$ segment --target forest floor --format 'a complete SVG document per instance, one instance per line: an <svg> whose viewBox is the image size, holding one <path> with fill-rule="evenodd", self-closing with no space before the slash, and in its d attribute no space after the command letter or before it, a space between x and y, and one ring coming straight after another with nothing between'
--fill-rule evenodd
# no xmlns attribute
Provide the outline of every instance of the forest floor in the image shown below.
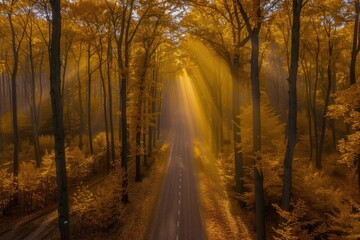
<svg viewBox="0 0 360 240"><path fill-rule="evenodd" d="M224 169L220 160L212 156L210 149L204 149L199 143L195 143L193 147L193 152L195 160L195 165L199 182L199 191L202 208L201 211L204 227L208 238L213 240L232 239L250 240L255 239L254 232L250 231L251 227L248 221L243 221L248 217L244 211L241 208L238 201L233 197L231 189L228 189L225 179L230 177Z"/></svg>

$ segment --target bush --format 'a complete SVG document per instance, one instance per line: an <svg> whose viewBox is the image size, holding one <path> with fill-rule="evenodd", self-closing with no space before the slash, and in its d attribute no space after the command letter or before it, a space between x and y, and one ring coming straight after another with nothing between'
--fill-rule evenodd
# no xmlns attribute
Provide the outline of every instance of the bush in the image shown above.
<svg viewBox="0 0 360 240"><path fill-rule="evenodd" d="M76 147L72 150L67 149L66 154L67 168L68 178L73 181L75 182L79 179L83 179L91 175L94 165L94 160L93 156L85 157L85 156L81 150L77 147Z"/></svg>
<svg viewBox="0 0 360 240"><path fill-rule="evenodd" d="M5 210L11 201L15 189L14 182L13 174L9 173L4 169L0 169L0 178L1 182L0 195L0 212L2 216L3 214L4 216Z"/></svg>
<svg viewBox="0 0 360 240"><path fill-rule="evenodd" d="M106 147L106 134L105 132L101 132L91 141L93 141L93 145L94 151L95 153L99 153L105 151Z"/></svg>
<svg viewBox="0 0 360 240"><path fill-rule="evenodd" d="M56 200L56 183L55 172L53 171L54 167L50 162L51 160L48 158L44 158L42 166L39 168L35 168L34 162L22 162L20 166L20 173L18 178L19 182L18 194L19 198L19 205L20 209L24 212L28 212L45 207L48 203Z"/></svg>
<svg viewBox="0 0 360 240"><path fill-rule="evenodd" d="M264 120L262 123L262 146L261 159L258 163L258 167L262 172L264 176L264 186L265 200L267 205L277 200L281 197L282 181L281 177L283 170L282 161L283 163L283 155L285 151L285 143L282 139L284 135L284 125L271 107L265 104L261 106L261 116ZM246 203L249 208L253 208L255 201L255 195L253 170L255 161L252 152L253 141L252 136L252 110L251 106L242 107L241 120L241 129L243 137L242 142L242 146L244 161L244 184L248 191L236 198L238 198ZM274 139L275 135L279 138Z"/></svg>
<svg viewBox="0 0 360 240"><path fill-rule="evenodd" d="M40 168L36 168L34 161L21 162L16 187L13 175L4 170L5 169L0 170L0 210L3 215L7 209L11 208L11 201L16 193L19 198L15 209L19 212L25 213L40 209L56 201L57 192L56 179L55 154L54 151L49 153L45 151ZM72 150L66 149L67 164L66 164L69 182L71 184L84 179L89 176L92 172L94 161L92 157L86 158L81 151L77 147Z"/></svg>
<svg viewBox="0 0 360 240"><path fill-rule="evenodd" d="M71 211L72 227L72 231L75 238L86 239L98 232L107 231L112 229L116 229L119 224L122 204L120 203L121 199L121 188L118 180L122 178L123 173L119 171L115 171L108 175L94 193L86 185L80 184L73 196L73 205Z"/></svg>

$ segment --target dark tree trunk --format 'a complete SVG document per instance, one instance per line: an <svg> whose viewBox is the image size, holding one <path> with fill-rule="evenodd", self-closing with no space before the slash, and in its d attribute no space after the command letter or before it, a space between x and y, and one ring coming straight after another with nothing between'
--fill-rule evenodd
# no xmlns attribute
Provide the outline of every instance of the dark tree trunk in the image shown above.
<svg viewBox="0 0 360 240"><path fill-rule="evenodd" d="M108 87L108 97L109 107L108 105L109 111L109 116L110 130L111 152L112 167L115 167L115 144L114 135L113 116L112 96L111 71L112 57L112 54L111 37L109 35L108 39L108 43L107 60L107 67Z"/></svg>
<svg viewBox="0 0 360 240"><path fill-rule="evenodd" d="M289 77L288 81L289 85L289 113L288 117L289 135L288 135L286 151L284 162L284 171L283 186L281 204L281 208L286 211L289 211L290 205L292 186L292 165L294 154L296 142L297 124L297 87L296 87L298 68L299 49L300 39L300 20L302 5L302 0L293 0L292 9L293 7L293 24L292 29L291 52L291 60Z"/></svg>
<svg viewBox="0 0 360 240"><path fill-rule="evenodd" d="M36 167L40 167L41 161L40 151L40 147L38 135L38 124L36 115L37 109L36 111L36 106L35 93L36 95L35 88L35 68L34 64L33 53L32 39L30 36L29 43L29 56L30 60L31 78L31 105L30 109L31 115L31 123L33 135L34 153L35 155Z"/></svg>
<svg viewBox="0 0 360 240"><path fill-rule="evenodd" d="M350 84L352 85L356 84L356 66L357 56L360 50L360 46L359 27L359 21L360 5L359 0L354 1L355 7L355 20L353 36L353 44L351 56L350 75ZM357 164L358 184L358 190L360 194L360 158L359 154L356 158ZM350 127L351 126L347 125L347 133L350 132Z"/></svg>
<svg viewBox="0 0 360 240"><path fill-rule="evenodd" d="M334 119L330 119L329 122L330 127L332 132L332 147L333 147L332 151L335 152L336 152L337 144L337 137L336 124ZM331 84L331 93L333 96L336 92L337 79L336 76L336 67L334 62L334 66L332 68L332 75L331 79L332 83ZM330 104L334 104L333 98L331 96L330 103Z"/></svg>
<svg viewBox="0 0 360 240"><path fill-rule="evenodd" d="M253 30L251 38L252 47L251 62L251 71L252 93L253 117L253 153L256 159L256 163L261 161L261 126L260 103L260 91L259 68L259 39L260 25ZM266 238L265 227L264 202L263 177L262 171L258 167L255 163L254 170L255 192L256 218L257 239L261 240Z"/></svg>
<svg viewBox="0 0 360 240"><path fill-rule="evenodd" d="M43 91L42 73L43 66L44 54L46 52L42 51L41 52L41 56L39 66L39 96L40 94L39 99L37 110L36 120L37 122L38 131L39 133L40 117L41 111L41 107Z"/></svg>
<svg viewBox="0 0 360 240"><path fill-rule="evenodd" d="M152 157L152 153L154 145L154 134L155 136L154 128L152 125L152 116L151 118L154 108L153 110L153 106L155 99L154 93L155 91L154 87L155 88L154 84L151 84L150 91L151 99L148 107L149 107L148 111L147 111L150 116L149 134L148 141L148 156L151 157Z"/></svg>
<svg viewBox="0 0 360 240"><path fill-rule="evenodd" d="M318 125L317 118L317 113L316 108L317 110L316 101L317 89L319 77L319 65L320 45L320 40L318 34L317 36L317 45L315 63L315 71L316 71L315 75L315 79L313 97L313 105L312 109L313 113L314 133L315 137L315 162L316 164L316 159L318 155L319 147Z"/></svg>
<svg viewBox="0 0 360 240"><path fill-rule="evenodd" d="M307 67L302 63L301 63L304 74L304 78L306 86L305 85L306 90L306 94L307 112L308 122L308 126L309 136L308 134L309 140L309 148L310 146L309 153L309 157L310 161L312 161L313 151L313 147L312 128L312 121L311 112L312 114L311 105L311 99L310 95L311 91L310 85L311 85L309 74L308 70L307 72Z"/></svg>
<svg viewBox="0 0 360 240"><path fill-rule="evenodd" d="M239 194L244 192L243 173L243 162L241 142L241 130L240 125L241 127L240 118L240 95L239 90L240 92L239 66L240 68L239 56L235 55L234 59L232 77L232 85L233 83L232 92L232 109L233 131L234 148L235 164L235 178L236 190Z"/></svg>
<svg viewBox="0 0 360 240"><path fill-rule="evenodd" d="M136 125L137 123L136 130L136 149L137 147L136 154L136 175L135 180L137 181L141 181L141 152L140 150L142 146L141 145L141 135L143 127L143 114L142 116L144 105L143 106L144 99L143 101L144 96L146 75L148 66L148 56L149 54L147 50L145 52L145 57L142 68L142 72L140 78L138 106L137 118Z"/></svg>
<svg viewBox="0 0 360 240"><path fill-rule="evenodd" d="M327 121L326 115L328 108L328 107L330 100L330 95L332 88L332 59L333 45L331 41L331 37L330 32L331 34L331 30L329 27L328 32L328 58L329 56L327 70L328 84L326 92L324 107L322 114L322 121L320 138L319 147L316 157L316 168L321 170L322 166L322 157L323 149L325 138L326 125Z"/></svg>
<svg viewBox="0 0 360 240"><path fill-rule="evenodd" d="M60 231L61 239L66 240L70 239L70 227L68 195L65 154L65 144L64 142L65 138L62 114L61 94L60 83L60 71L61 66L60 55L61 20L60 5L60 0L51 0L52 16L52 25L50 55L50 87L51 103L53 115L53 127L55 142L56 180L57 178L58 199L58 220Z"/></svg>
<svg viewBox="0 0 360 240"><path fill-rule="evenodd" d="M81 56L79 56L79 58L76 63L77 64L76 68L77 74L78 90L79 104L79 148L82 149L83 147L83 126L84 122L83 119L83 115L82 96L82 92L80 72L80 66ZM80 52L81 50L81 45L80 47Z"/></svg>
<svg viewBox="0 0 360 240"><path fill-rule="evenodd" d="M350 84L352 85L356 83L356 64L357 56L359 52L360 48L359 28L359 21L360 5L359 0L355 0L357 1L354 1L355 11L355 18L353 36L353 43L351 55L350 74Z"/></svg>
<svg viewBox="0 0 360 240"><path fill-rule="evenodd" d="M259 58L259 34L261 29L262 19L262 12L260 0L253 1L253 7L256 14L256 19L254 28L251 26L251 22L249 17L244 9L240 0L238 0L237 3L241 14L244 20L246 28L250 37L252 46L251 55L251 73L253 116L253 154L255 158L254 174L256 219L256 240L262 240L266 239L264 207L263 175L257 163L261 161L261 127L260 104L260 99Z"/></svg>
<svg viewBox="0 0 360 240"><path fill-rule="evenodd" d="M87 105L87 110L88 126L88 130L89 146L90 154L93 155L94 153L93 149L92 136L92 130L91 111L91 83L92 79L91 64L91 46L89 42L88 44L88 48L87 52L88 54L87 63L88 81L88 87L87 92L88 90L87 97L88 97L87 100L88 100Z"/></svg>
<svg viewBox="0 0 360 240"><path fill-rule="evenodd" d="M106 170L109 174L112 168L110 158L110 149L108 125L107 106L106 87L104 76L102 68L103 63L102 54L103 50L102 49L102 41L100 38L100 44L98 52L99 60L99 66L100 76L103 93L103 99L104 119L105 125L106 145Z"/></svg>
<svg viewBox="0 0 360 240"><path fill-rule="evenodd" d="M18 68L19 58L19 47L16 46L16 37L15 28L12 21L12 16L9 12L8 19L10 24L11 32L12 45L13 57L13 67L11 75L11 90L12 100L13 134L13 142L14 146L13 157L13 165L14 181L16 192L14 198L14 202L16 203L18 198L18 194L17 192L18 188L17 179L19 172L19 137L18 124L17 101L17 90L16 81Z"/></svg>
<svg viewBox="0 0 360 240"><path fill-rule="evenodd" d="M1 74L1 80L2 84L0 84L0 100L1 102L5 102L6 97L4 89L5 89L5 77L4 70ZM4 151L3 150L3 144L4 144L3 140L2 125L2 115L4 111L5 113L4 109L3 104L0 104L0 152ZM1 156L0 159L1 161Z"/></svg>
<svg viewBox="0 0 360 240"><path fill-rule="evenodd" d="M125 73L122 73L121 76L122 77L121 84L121 97L120 101L121 105L121 136L122 134L121 140L121 144L122 148L121 149L121 165L125 172L125 176L123 177L122 186L123 190L122 191L122 201L123 203L127 203L129 201L128 198L127 188L128 184L128 178L127 174L128 168L127 169L128 157L128 146L127 113L127 77Z"/></svg>
<svg viewBox="0 0 360 240"><path fill-rule="evenodd" d="M67 124L66 129L64 126L64 130L66 130L70 135L71 131L71 126L69 106L69 94L68 89L69 91L68 83L66 80L67 67L68 63L68 54L70 50L71 44L70 42L70 45L67 45L66 43L65 50L64 60L62 64L63 68L61 82L61 94L62 106L62 111L64 111L64 102L65 98L62 96L66 96L66 112Z"/></svg>

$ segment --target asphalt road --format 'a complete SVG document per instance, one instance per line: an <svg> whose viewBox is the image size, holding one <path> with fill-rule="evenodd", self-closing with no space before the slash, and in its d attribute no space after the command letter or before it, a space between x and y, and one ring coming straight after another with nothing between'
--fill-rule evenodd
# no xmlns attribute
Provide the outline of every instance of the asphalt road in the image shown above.
<svg viewBox="0 0 360 240"><path fill-rule="evenodd" d="M198 240L205 239L205 235L203 230L199 207L200 203L198 193L197 181L194 168L192 155L191 140L190 134L187 130L184 119L179 118L176 122L175 127L175 134L173 143L171 149L169 161L161 195L159 201L151 236L151 240Z"/></svg>

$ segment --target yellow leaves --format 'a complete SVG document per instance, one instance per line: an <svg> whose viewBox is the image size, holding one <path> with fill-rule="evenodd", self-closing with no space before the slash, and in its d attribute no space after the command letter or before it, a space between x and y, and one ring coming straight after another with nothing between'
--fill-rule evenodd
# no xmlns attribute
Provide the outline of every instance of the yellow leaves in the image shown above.
<svg viewBox="0 0 360 240"><path fill-rule="evenodd" d="M305 227L307 223L303 218L307 216L308 208L303 200L299 199L293 207L293 210L290 212L282 210L277 204L273 204L273 206L276 210L280 216L282 220L279 227L273 229L276 234L274 239L279 240L293 240L302 239L313 239L310 232L309 234L303 227Z"/></svg>
<svg viewBox="0 0 360 240"><path fill-rule="evenodd" d="M97 231L107 230L117 224L120 219L121 210L122 206L119 202L121 191L119 185L119 179L121 179L123 175L122 171L117 170L106 176L104 180L101 184L95 191L88 186L81 183L77 188L77 189L73 196L72 218L73 224L72 230L74 235L83 237Z"/></svg>
<svg viewBox="0 0 360 240"><path fill-rule="evenodd" d="M340 153L342 154L340 160L339 158L339 162L346 164L349 168L354 166L354 161L358 154L360 154L360 132L358 131L353 134L349 135L348 135L346 140L344 139L340 140L338 146Z"/></svg>
<svg viewBox="0 0 360 240"><path fill-rule="evenodd" d="M0 60L0 74L5 71L6 71L6 64L5 60Z"/></svg>
<svg viewBox="0 0 360 240"><path fill-rule="evenodd" d="M344 118L344 121L349 124L355 129L360 129L360 114L357 110L360 106L360 87L358 83L357 85L351 86L347 89L342 91L338 91L335 95L335 104L329 106L329 110L327 116L334 119Z"/></svg>

